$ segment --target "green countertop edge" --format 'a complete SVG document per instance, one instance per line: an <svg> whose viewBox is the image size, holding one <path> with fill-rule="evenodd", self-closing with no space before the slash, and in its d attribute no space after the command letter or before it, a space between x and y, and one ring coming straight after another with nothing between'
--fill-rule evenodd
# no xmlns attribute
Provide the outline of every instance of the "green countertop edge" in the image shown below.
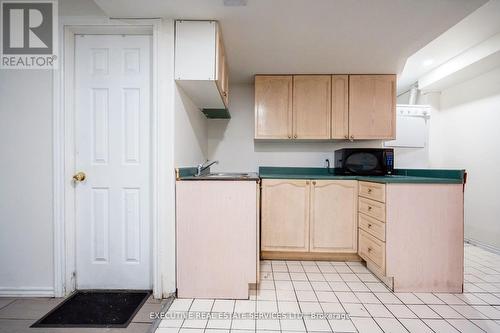
<svg viewBox="0 0 500 333"><path fill-rule="evenodd" d="M231 117L228 109L210 109L204 108L206 109L202 109L202 111L208 119L230 119Z"/></svg>
<svg viewBox="0 0 500 333"><path fill-rule="evenodd" d="M178 175L179 179L183 179L182 178L195 176L197 172L197 168L195 167L185 167L181 168L178 168Z"/></svg>
<svg viewBox="0 0 500 333"><path fill-rule="evenodd" d="M331 173L334 169L299 167L259 167L259 177L263 179L316 179L349 180L356 180L383 183L426 183L449 184L460 184L464 183L465 177L465 170L435 169L395 169L393 175L395 176L354 176L336 175ZM185 167L183 168L178 168L178 176L180 180L195 176L197 171L197 167Z"/></svg>
<svg viewBox="0 0 500 333"><path fill-rule="evenodd" d="M460 184L464 183L465 177L465 170L433 169L395 169L392 176L350 176L338 175L332 174L334 169L318 168L290 167L259 167L259 178L266 179L321 179L356 180L383 183L430 183L453 184Z"/></svg>

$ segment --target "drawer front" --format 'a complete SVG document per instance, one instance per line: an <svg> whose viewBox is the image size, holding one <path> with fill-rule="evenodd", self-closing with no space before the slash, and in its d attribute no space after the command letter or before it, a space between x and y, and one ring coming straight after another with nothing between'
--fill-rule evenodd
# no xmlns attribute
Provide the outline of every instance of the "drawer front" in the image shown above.
<svg viewBox="0 0 500 333"><path fill-rule="evenodd" d="M361 213L358 214L358 218L359 228L360 228L369 233L378 239L382 241L385 241L385 223Z"/></svg>
<svg viewBox="0 0 500 333"><path fill-rule="evenodd" d="M381 202L385 202L385 184L359 181L359 196L360 196Z"/></svg>
<svg viewBox="0 0 500 333"><path fill-rule="evenodd" d="M371 261L375 265L385 274L385 243L377 239L361 229L359 229L359 254L363 259Z"/></svg>
<svg viewBox="0 0 500 333"><path fill-rule="evenodd" d="M361 197L359 197L359 212L363 213L369 216L377 219L381 221L385 222L385 204L380 202Z"/></svg>

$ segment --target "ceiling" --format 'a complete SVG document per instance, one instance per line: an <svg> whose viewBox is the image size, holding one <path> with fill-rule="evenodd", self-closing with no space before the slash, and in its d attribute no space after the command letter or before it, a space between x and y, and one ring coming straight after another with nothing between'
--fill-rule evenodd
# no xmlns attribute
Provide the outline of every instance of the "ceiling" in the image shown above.
<svg viewBox="0 0 500 333"><path fill-rule="evenodd" d="M223 6L223 0L93 0L108 16L116 18L161 17L181 19L214 19L220 21L228 57L230 80L234 82L251 82L253 74L260 73L400 73L408 57L424 46L486 2L486 0L343 0L249 0L246 6Z"/></svg>
<svg viewBox="0 0 500 333"><path fill-rule="evenodd" d="M454 26L409 57L402 73L398 80L398 89L401 93L406 90L421 77L461 54L485 40L500 32L500 0L492 0L487 3L462 20Z"/></svg>

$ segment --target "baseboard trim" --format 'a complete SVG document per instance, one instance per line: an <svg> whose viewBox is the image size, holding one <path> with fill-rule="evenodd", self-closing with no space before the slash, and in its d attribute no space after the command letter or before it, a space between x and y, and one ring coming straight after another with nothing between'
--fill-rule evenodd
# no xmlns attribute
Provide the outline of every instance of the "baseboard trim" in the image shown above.
<svg viewBox="0 0 500 333"><path fill-rule="evenodd" d="M260 251L260 259L271 260L301 260L334 261L362 261L361 257L359 257L357 253L336 253L304 252L295 252L273 251Z"/></svg>
<svg viewBox="0 0 500 333"><path fill-rule="evenodd" d="M473 245L484 249L488 251L493 253L500 254L500 248L487 244L477 240L466 238L464 240L465 243Z"/></svg>
<svg viewBox="0 0 500 333"><path fill-rule="evenodd" d="M54 287L10 287L0 287L0 296L5 297L55 297Z"/></svg>

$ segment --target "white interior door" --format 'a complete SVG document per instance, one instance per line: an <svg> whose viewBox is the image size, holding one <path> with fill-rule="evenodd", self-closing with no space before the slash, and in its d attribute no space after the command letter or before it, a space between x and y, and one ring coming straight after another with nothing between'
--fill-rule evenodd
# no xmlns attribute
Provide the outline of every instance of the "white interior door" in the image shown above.
<svg viewBox="0 0 500 333"><path fill-rule="evenodd" d="M151 289L150 199L150 78L151 36L135 35L77 35L75 42L75 110L76 172L84 172L87 178L82 182L75 181L76 199L76 284L79 289Z"/></svg>

